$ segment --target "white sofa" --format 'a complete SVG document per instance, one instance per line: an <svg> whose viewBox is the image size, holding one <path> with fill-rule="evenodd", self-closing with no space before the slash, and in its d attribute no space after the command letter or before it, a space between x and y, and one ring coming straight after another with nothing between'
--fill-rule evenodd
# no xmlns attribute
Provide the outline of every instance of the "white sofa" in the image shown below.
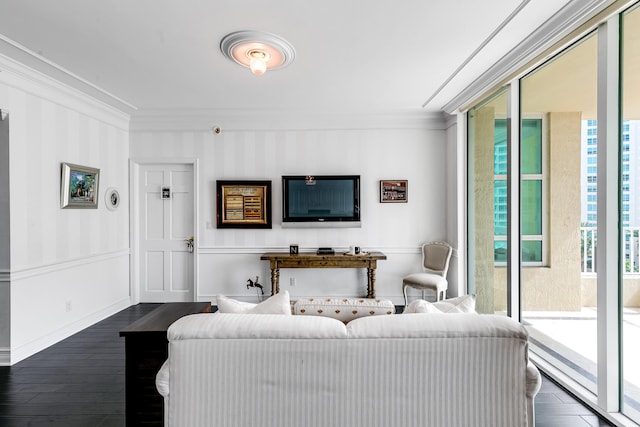
<svg viewBox="0 0 640 427"><path fill-rule="evenodd" d="M224 427L350 427L484 426L497 427L533 426L533 400L540 386L540 373L528 360L527 330L513 320L495 315L429 313L365 317L353 320L347 324L330 317L262 314L230 314L216 313L191 315L177 321L168 330L169 358L158 374L156 384L165 401L165 425L173 427L219 426Z"/></svg>

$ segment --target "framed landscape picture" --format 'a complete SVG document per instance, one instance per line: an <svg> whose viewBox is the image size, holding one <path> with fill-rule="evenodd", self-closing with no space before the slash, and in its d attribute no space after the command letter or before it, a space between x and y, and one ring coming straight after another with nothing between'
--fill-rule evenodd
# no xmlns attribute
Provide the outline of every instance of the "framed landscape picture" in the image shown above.
<svg viewBox="0 0 640 427"><path fill-rule="evenodd" d="M61 208L66 209L70 208L89 209L97 209L98 205L99 175L99 169L67 163L62 163L61 168Z"/></svg>
<svg viewBox="0 0 640 427"><path fill-rule="evenodd" d="M217 214L216 216L217 228L272 228L271 211L271 181L223 181L216 181Z"/></svg>

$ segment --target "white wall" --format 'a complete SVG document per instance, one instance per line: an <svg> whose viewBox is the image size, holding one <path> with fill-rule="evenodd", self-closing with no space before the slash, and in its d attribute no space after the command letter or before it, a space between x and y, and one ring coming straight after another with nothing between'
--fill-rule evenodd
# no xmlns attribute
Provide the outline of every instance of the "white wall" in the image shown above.
<svg viewBox="0 0 640 427"><path fill-rule="evenodd" d="M427 240L446 239L447 148L443 121L418 117L414 120L387 120L383 127L373 119L367 125L359 121L357 127L347 120L317 123L280 120L276 126L248 113L243 122L226 130L224 116L216 117L223 130L222 135L214 135L207 126L174 122L174 129L164 120L138 122L132 118L131 157L134 162L150 159L196 158L199 163L199 221L196 239L198 251L197 299L215 301L216 295L223 294L249 300L256 299L255 291L245 289L246 280L259 275L266 290L270 288L268 262L258 260L264 251L288 251L288 244L297 243L302 250L314 251L319 245L341 249L356 244L367 250L379 250L387 254L388 260L377 263L377 297L391 298L397 304L402 303L401 277L420 268L419 244ZM362 229L282 229L281 224L281 176L287 174L361 174ZM273 195L272 204L273 228L269 230L216 229L215 220L215 182L219 179L255 179L272 181ZM293 297L300 295L365 295L367 272L348 269L315 270L283 269L280 276L281 289L289 290ZM406 204L379 204L379 181L383 179L408 179L409 196ZM290 277L296 277L296 287L290 287Z"/></svg>
<svg viewBox="0 0 640 427"><path fill-rule="evenodd" d="M13 363L129 305L129 266L128 161L129 147L128 116L5 58L0 55L0 108L10 113L10 266L2 281L3 290L0 297L10 296L10 345L0 349L0 364ZM100 168L99 205L98 210L73 210L60 208L60 162L68 162ZM107 187L115 187L120 191L122 202L118 210L113 212L107 210L104 203L104 194ZM9 219L3 216L0 220L4 223ZM6 322L4 313L0 320Z"/></svg>
<svg viewBox="0 0 640 427"><path fill-rule="evenodd" d="M448 276L449 281L448 296L454 296L466 294L466 271L464 263L459 261L464 259L466 248L465 240L466 236L466 171L464 167L466 163L466 130L461 119L454 115L447 117L446 135L447 153L447 183L446 188L447 198L446 202L447 210L447 233L448 240L454 248Z"/></svg>

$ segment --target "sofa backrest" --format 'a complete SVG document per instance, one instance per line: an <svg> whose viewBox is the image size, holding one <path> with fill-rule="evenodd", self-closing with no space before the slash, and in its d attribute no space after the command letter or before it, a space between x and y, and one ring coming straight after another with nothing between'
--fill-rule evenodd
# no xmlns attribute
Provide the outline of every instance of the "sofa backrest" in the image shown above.
<svg viewBox="0 0 640 427"><path fill-rule="evenodd" d="M440 337L460 338L485 337L510 338L527 341L528 335L523 326L511 319L503 316L468 314L421 313L390 316L374 316L355 319L345 324L333 318L320 316L295 316L272 314L248 314L217 313L213 314L195 314L183 317L170 326L167 336L170 341L193 339L322 339L353 338L429 338Z"/></svg>
<svg viewBox="0 0 640 427"><path fill-rule="evenodd" d="M276 314L248 314L220 313L208 314L204 313L186 316L173 323L168 329L167 336L169 341L200 339L259 339L263 338L276 339L314 339L347 338L347 330L344 324L336 319L319 316L299 316Z"/></svg>
<svg viewBox="0 0 640 427"><path fill-rule="evenodd" d="M527 334L523 327L511 319L490 315L464 314L415 314L367 317L354 320L345 325L336 319L324 317L257 314L217 314L189 315L173 324L168 331L169 344L167 414L168 426L284 427L307 426L367 427L373 425L401 425L405 427L490 425L494 427L526 426L529 402L526 392Z"/></svg>
<svg viewBox="0 0 640 427"><path fill-rule="evenodd" d="M495 315L483 315L464 313L431 313L427 314L417 313L383 317L378 316L356 319L347 324L347 333L350 338L442 338L446 337L453 338L491 337L521 339L527 342L528 336L526 331L522 325L509 318Z"/></svg>
<svg viewBox="0 0 640 427"><path fill-rule="evenodd" d="M244 314L222 313L208 314L204 313L186 316L171 325L167 333L169 341L192 339L276 339L383 338L462 338L483 337L512 338L527 341L528 335L524 327L512 319L502 316L467 314L422 313L391 316L372 316L355 319L346 324L330 317L316 316L291 316L279 314Z"/></svg>

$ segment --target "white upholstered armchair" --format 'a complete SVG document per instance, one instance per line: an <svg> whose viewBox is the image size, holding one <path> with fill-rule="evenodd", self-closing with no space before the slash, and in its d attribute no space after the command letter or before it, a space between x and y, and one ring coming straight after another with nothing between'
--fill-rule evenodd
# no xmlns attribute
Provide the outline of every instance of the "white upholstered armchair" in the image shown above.
<svg viewBox="0 0 640 427"><path fill-rule="evenodd" d="M447 242L428 242L422 245L422 272L411 274L403 278L403 290L405 306L408 304L407 297L407 288L410 287L422 290L424 296L424 290L431 290L435 292L437 301L446 297L446 291L448 287L447 274L452 253L452 248Z"/></svg>

